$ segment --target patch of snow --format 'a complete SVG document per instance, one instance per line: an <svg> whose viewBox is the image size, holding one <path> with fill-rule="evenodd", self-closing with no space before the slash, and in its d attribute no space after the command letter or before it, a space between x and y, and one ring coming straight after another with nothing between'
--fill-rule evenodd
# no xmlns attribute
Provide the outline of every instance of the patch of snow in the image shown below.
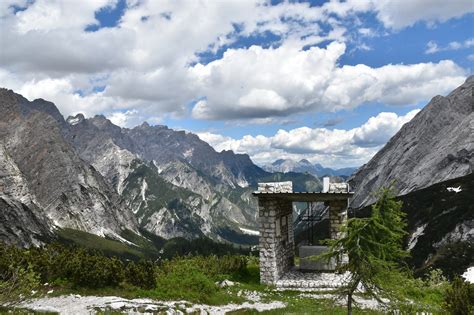
<svg viewBox="0 0 474 315"><path fill-rule="evenodd" d="M145 179L143 179L142 184L141 190L142 202L143 200L146 204L146 191L148 187L148 186Z"/></svg>
<svg viewBox="0 0 474 315"><path fill-rule="evenodd" d="M239 228L244 234L253 235L259 236L261 232L253 230L240 227Z"/></svg>
<svg viewBox="0 0 474 315"><path fill-rule="evenodd" d="M242 188L246 188L250 185L249 184L245 179L240 178L237 183L237 185L241 187Z"/></svg>
<svg viewBox="0 0 474 315"><path fill-rule="evenodd" d="M186 159L187 158L192 157L194 149L193 148L191 148L187 150L183 153L183 155Z"/></svg>
<svg viewBox="0 0 474 315"><path fill-rule="evenodd" d="M425 225L420 226L414 231L409 240L408 245L408 250L412 250L416 244L419 237L420 236L424 234L424 229L426 228L427 224L423 224Z"/></svg>
<svg viewBox="0 0 474 315"><path fill-rule="evenodd" d="M163 168L159 165L158 164L154 159L153 161L152 161L154 165L157 169L158 174L161 174L163 172Z"/></svg>
<svg viewBox="0 0 474 315"><path fill-rule="evenodd" d="M111 238L126 244L139 247L135 244L127 240L119 235L113 231L109 229L101 227L100 230L94 233L95 234L101 237L105 237L104 238L107 236Z"/></svg>
<svg viewBox="0 0 474 315"><path fill-rule="evenodd" d="M461 186L457 186L459 187L447 187L447 189L448 191L458 193L462 191Z"/></svg>
<svg viewBox="0 0 474 315"><path fill-rule="evenodd" d="M474 267L470 267L466 270L467 271L463 273L462 277L468 282L472 284L474 284Z"/></svg>
<svg viewBox="0 0 474 315"><path fill-rule="evenodd" d="M71 125L76 125L82 120L79 118L71 118L66 121Z"/></svg>

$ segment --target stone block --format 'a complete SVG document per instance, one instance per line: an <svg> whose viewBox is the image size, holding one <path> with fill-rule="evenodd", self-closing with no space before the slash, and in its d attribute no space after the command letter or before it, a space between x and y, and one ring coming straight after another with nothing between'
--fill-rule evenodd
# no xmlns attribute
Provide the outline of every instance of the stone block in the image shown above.
<svg viewBox="0 0 474 315"><path fill-rule="evenodd" d="M345 193L349 192L349 184L347 183L330 183L328 192L331 193Z"/></svg>
<svg viewBox="0 0 474 315"><path fill-rule="evenodd" d="M292 184L291 180L286 182L276 182L258 183L258 192L265 193L289 193L293 192L292 188Z"/></svg>

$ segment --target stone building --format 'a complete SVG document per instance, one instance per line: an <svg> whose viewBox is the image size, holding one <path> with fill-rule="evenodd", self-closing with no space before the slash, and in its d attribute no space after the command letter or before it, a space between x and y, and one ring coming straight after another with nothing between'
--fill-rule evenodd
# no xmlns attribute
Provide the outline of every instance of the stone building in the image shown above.
<svg viewBox="0 0 474 315"><path fill-rule="evenodd" d="M340 228L347 219L347 213L348 201L353 193L349 191L349 186L345 183L329 183L329 179L324 178L323 192L293 192L292 182L258 183L258 191L253 193L258 199L258 207L260 239L259 243L260 253L260 269L261 283L273 285L294 267L295 248L293 226L293 202L306 202L310 203L321 202L328 208L330 223L330 238L335 239L341 236ZM310 271L333 271L335 266L334 262L315 261L304 257L317 255L326 250L326 246L319 246L305 245L298 248L300 259L300 268Z"/></svg>

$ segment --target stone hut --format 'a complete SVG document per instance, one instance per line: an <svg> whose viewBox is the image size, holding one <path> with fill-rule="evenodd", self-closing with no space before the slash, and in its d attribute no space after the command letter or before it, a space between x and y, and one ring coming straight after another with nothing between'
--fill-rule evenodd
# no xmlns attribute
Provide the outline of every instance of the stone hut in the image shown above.
<svg viewBox="0 0 474 315"><path fill-rule="evenodd" d="M259 242L260 254L260 274L262 283L271 285L275 284L283 275L294 267L295 248L293 226L293 202L323 202L328 207L330 223L330 238L335 239L341 236L340 228L347 220L348 201L352 194L347 183L330 183L329 178L325 178L322 192L293 192L292 182L258 183L258 190L252 194L258 198L258 209L260 238ZM335 266L333 262L326 263L304 258L316 255L327 249L325 246L309 246L305 245L298 248L300 259L300 268L313 271L333 271Z"/></svg>

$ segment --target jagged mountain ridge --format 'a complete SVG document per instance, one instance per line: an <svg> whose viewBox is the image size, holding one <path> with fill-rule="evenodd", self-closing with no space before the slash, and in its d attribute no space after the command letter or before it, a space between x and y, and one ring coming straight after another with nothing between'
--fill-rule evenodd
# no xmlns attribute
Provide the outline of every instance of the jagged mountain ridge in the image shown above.
<svg viewBox="0 0 474 315"><path fill-rule="evenodd" d="M308 173L318 177L329 176L333 176L348 177L358 168L354 167L351 167L336 169L325 167L318 163L313 164L305 159L301 159L300 161L296 161L291 159L278 159L272 163L262 166L263 169L269 172L282 172L284 173L291 172Z"/></svg>
<svg viewBox="0 0 474 315"><path fill-rule="evenodd" d="M40 99L31 102L10 90L0 89L0 142L4 149L3 155L10 159L29 188L25 196L19 198L14 196L4 188L1 193L27 205L31 203L31 207L16 206L18 217L27 216L26 211L36 209L28 216L32 221L47 222L51 229L50 221L56 227L73 228L104 236L117 237L125 228L136 232L137 224L133 215L123 203L120 197L113 191L96 170L78 156L75 150L63 135L63 130L66 124L62 116L54 114L57 110L53 104ZM22 239L20 233L16 235L12 230L11 238ZM0 178L4 182L8 180L7 171Z"/></svg>
<svg viewBox="0 0 474 315"><path fill-rule="evenodd" d="M191 238L205 235L215 239L221 239L217 232L221 226L232 227L238 231L240 227L255 227L254 201L249 198L246 206L240 207L226 198L225 193L230 193L239 183L246 188L247 180L238 177L228 170L223 161L215 162L215 166L194 160L189 162L186 158L192 158L190 151L207 151L212 148L194 135L179 131L175 131L164 126L150 126L145 123L132 129L122 128L114 125L102 115L87 119L81 115L67 119L70 123L68 134L81 157L93 165L125 199L134 211L142 227L150 232L166 238L180 236ZM201 158L206 161L206 153ZM205 164L203 169L196 168Z"/></svg>
<svg viewBox="0 0 474 315"><path fill-rule="evenodd" d="M2 238L21 245L38 244L41 236L55 234L51 227L71 228L103 236L109 236L121 239L121 231L141 229L166 238L180 236L191 238L204 235L217 240L229 240L237 243L246 229L256 229L256 200L250 196L259 180L293 179L301 190L316 190L320 184L318 178L302 174L276 174L268 173L252 163L248 155L236 154L230 151L218 152L195 135L182 131L176 131L163 126L150 126L146 123L131 129L117 127L102 115L86 119L81 113L65 120L54 104L41 99L30 102L12 91L1 89L2 104L1 111L4 115L0 121L5 127L0 139L6 150L5 156L11 157L31 191L31 202L28 207L19 196L7 196L4 188L0 196L4 213L16 215L8 217L4 215L7 225L21 226L21 221L32 222L30 231L10 230ZM5 171L0 178L0 184L6 181L7 176ZM35 238L29 239L21 233L31 233Z"/></svg>
<svg viewBox="0 0 474 315"><path fill-rule="evenodd" d="M166 238L177 236L192 237L204 235L220 240L227 239L232 234L232 241L236 240L235 235L247 229L256 229L256 202L251 193L259 180L272 180L273 175L253 164L248 155L234 153L230 151L216 152L213 148L193 134L182 131L176 131L163 126L151 126L146 123L131 129L116 126L103 116L96 116L86 120L82 114L67 119L70 125L66 133L82 158L92 164L127 201L134 211L142 228L150 232ZM303 189L318 189L319 180L310 175L286 175L290 178L298 178L298 182L302 182Z"/></svg>
<svg viewBox="0 0 474 315"><path fill-rule="evenodd" d="M436 96L409 122L405 124L371 160L360 168L348 181L355 192L351 202L351 208L358 208L374 203L374 196L371 192L378 190L382 186L386 186L393 182L399 195L403 195L439 182L467 175L473 172L474 168L474 75L467 79L465 83L453 91L446 97Z"/></svg>

